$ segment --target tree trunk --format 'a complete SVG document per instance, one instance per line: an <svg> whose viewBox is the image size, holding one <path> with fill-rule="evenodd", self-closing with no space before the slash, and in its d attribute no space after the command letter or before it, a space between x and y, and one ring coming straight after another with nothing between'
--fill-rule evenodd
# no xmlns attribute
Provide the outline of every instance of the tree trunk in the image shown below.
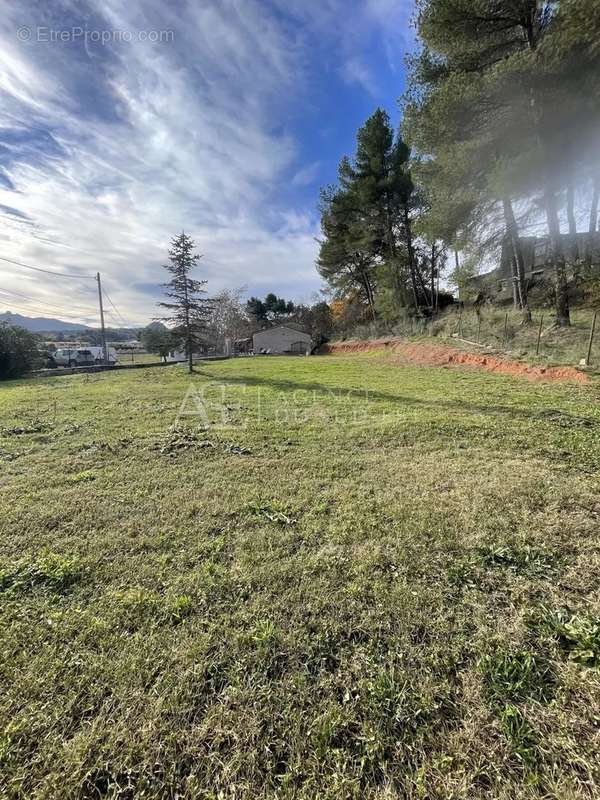
<svg viewBox="0 0 600 800"><path fill-rule="evenodd" d="M184 277L185 316L186 332L186 346L188 358L188 371L191 375L193 372L193 367L192 336L189 311L190 311L189 302L188 286L187 277Z"/></svg>
<svg viewBox="0 0 600 800"><path fill-rule="evenodd" d="M570 255L569 259L572 264L576 263L579 257L577 237L577 224L575 214L575 196L573 183L571 178L568 183L567 190L566 206L569 231L569 243Z"/></svg>
<svg viewBox="0 0 600 800"><path fill-rule="evenodd" d="M431 247L431 268L430 281L431 303L432 314L434 313L435 305L435 282L436 260L436 246L434 241Z"/></svg>
<svg viewBox="0 0 600 800"><path fill-rule="evenodd" d="M551 258L555 273L556 322L559 326L564 327L570 326L570 316L568 290L568 284L564 252L562 244L555 191L552 187L547 186L544 193L544 202L549 234Z"/></svg>
<svg viewBox="0 0 600 800"><path fill-rule="evenodd" d="M518 268L516 259L513 253L513 256L510 261L511 262L512 284L513 301L513 305L514 309L520 308L520 302L518 288Z"/></svg>
<svg viewBox="0 0 600 800"><path fill-rule="evenodd" d="M405 306L405 289L403 285L402 277L398 260L394 255L390 263L391 274L399 308Z"/></svg>
<svg viewBox="0 0 600 800"><path fill-rule="evenodd" d="M535 10L535 2L531 4L534 8L527 12L526 16L522 23L525 33L527 39L528 47L531 51L535 51L537 47L537 42L535 34L534 18Z"/></svg>
<svg viewBox="0 0 600 800"><path fill-rule="evenodd" d="M411 284L415 309L418 310L419 306L416 277L416 266L412 238L411 222L408 209L408 205L404 203L403 211L405 231L409 265Z"/></svg>
<svg viewBox="0 0 600 800"><path fill-rule="evenodd" d="M527 286L525 276L525 266L521 243L519 236L518 227L511 201L509 197L503 197L503 210L507 234L510 242L513 257L511 260L513 264L514 285L515 289L516 303L522 311L523 321L526 325L531 322L531 312L529 308Z"/></svg>
<svg viewBox="0 0 600 800"><path fill-rule="evenodd" d="M375 321L376 317L375 307L374 302L374 295L370 280L367 272L363 269L360 273L360 277L359 279L363 286L367 300L367 303L369 307L373 321Z"/></svg>
<svg viewBox="0 0 600 800"><path fill-rule="evenodd" d="M588 234L588 239L586 248L585 263L588 272L591 270L595 248L596 235L598 227L598 216L600 196L600 173L597 173L593 179L592 199L590 208L590 212Z"/></svg>
<svg viewBox="0 0 600 800"><path fill-rule="evenodd" d="M560 225L554 188L547 182L544 192L544 202L550 241L551 256L555 272L555 287L556 321L559 326L570 326L570 317L568 291L568 285L564 253L560 232ZM537 110L535 93L532 86L530 86L530 103L537 132L538 144L543 141L543 127L539 112ZM534 7L529 14L524 27L529 49L534 52L537 47L537 43L533 21ZM546 161L549 156L546 152Z"/></svg>
<svg viewBox="0 0 600 800"><path fill-rule="evenodd" d="M390 199L388 195L386 200L385 219L385 225L389 258L392 266L395 287L399 306L404 306L404 293L402 285L402 277L400 273L400 269L397 258L397 253L392 221L392 216L390 210Z"/></svg>
<svg viewBox="0 0 600 800"><path fill-rule="evenodd" d="M371 282L368 277L366 277L367 287L372 318L374 322L376 318L375 301L373 288Z"/></svg>
<svg viewBox="0 0 600 800"><path fill-rule="evenodd" d="M429 289L426 284L426 282L420 270L416 272L416 277L422 293L422 297L426 300Z"/></svg>

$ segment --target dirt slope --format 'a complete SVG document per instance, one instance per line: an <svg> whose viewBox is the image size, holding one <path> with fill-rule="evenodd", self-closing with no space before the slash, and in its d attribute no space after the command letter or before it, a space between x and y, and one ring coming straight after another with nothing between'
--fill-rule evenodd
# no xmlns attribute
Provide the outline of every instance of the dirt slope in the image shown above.
<svg viewBox="0 0 600 800"><path fill-rule="evenodd" d="M319 353L334 354L363 352L382 350L394 355L400 363L428 366L462 365L497 373L520 377L535 381L570 381L584 384L589 381L588 375L573 367L566 366L556 367L547 367L531 366L524 363L494 355L462 351L449 344L422 342L413 342L398 338L390 338L366 341L348 341L324 345Z"/></svg>

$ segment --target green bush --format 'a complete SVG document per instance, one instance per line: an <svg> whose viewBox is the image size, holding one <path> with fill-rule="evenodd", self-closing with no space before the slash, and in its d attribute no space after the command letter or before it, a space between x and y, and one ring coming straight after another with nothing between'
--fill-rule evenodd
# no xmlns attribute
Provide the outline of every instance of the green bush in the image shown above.
<svg viewBox="0 0 600 800"><path fill-rule="evenodd" d="M38 339L31 333L22 327L10 325L6 323L0 323L0 381L20 377L26 373L41 366L41 357L38 346Z"/></svg>

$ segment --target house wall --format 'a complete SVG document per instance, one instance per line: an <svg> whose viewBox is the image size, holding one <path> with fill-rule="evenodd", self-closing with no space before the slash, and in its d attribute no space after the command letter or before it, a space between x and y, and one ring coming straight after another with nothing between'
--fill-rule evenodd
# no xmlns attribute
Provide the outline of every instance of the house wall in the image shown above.
<svg viewBox="0 0 600 800"><path fill-rule="evenodd" d="M255 354L262 349L266 350L270 348L271 352L280 354L291 351L292 344L299 341L306 343L306 350L310 352L311 344L311 338L308 334L292 329L281 327L277 327L253 334L253 347Z"/></svg>
<svg viewBox="0 0 600 800"><path fill-rule="evenodd" d="M505 239L503 243L500 264L495 270L474 277L468 282L470 291L485 292L496 302L507 302L513 299L513 250L510 242ZM553 279L554 270L550 262L550 245L547 237L520 237L523 254L525 271L524 275L530 290L542 280L549 281ZM575 244L578 258L585 259L590 242L589 234L579 232L574 242L568 234L563 233L561 239L567 263L567 269L569 280L573 277L574 268L573 261ZM596 266L600 265L600 233L595 233L592 242L592 265Z"/></svg>
<svg viewBox="0 0 600 800"><path fill-rule="evenodd" d="M551 260L550 243L548 237L521 237L520 239L524 260L525 274L526 278L533 273L547 270ZM569 234L563 233L561 239L563 250L567 261L573 260L574 256L582 260L586 257L590 243L590 237L588 233L579 232L573 240ZM500 268L498 277L512 279L512 268L513 250L511 244L505 239L503 243ZM600 234L596 233L592 239L592 263L596 265L600 262Z"/></svg>

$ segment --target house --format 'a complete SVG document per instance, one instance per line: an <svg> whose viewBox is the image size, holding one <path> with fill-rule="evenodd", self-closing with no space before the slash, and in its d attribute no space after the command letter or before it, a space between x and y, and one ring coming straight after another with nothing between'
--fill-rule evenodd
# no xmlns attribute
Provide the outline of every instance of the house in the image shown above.
<svg viewBox="0 0 600 800"><path fill-rule="evenodd" d="M226 353L234 355L247 355L253 352L253 343L252 336L240 339L235 339L232 344L230 340L226 340Z"/></svg>
<svg viewBox="0 0 600 800"><path fill-rule="evenodd" d="M298 324L290 322L282 324L254 333L253 338L253 350L255 354L296 354L309 355L312 349L312 340L310 335Z"/></svg>
<svg viewBox="0 0 600 800"><path fill-rule="evenodd" d="M513 300L515 284L512 244L505 238L503 242L500 266L492 271L475 276L468 281L468 289L482 294L499 303ZM526 236L520 238L524 264L524 278L529 288L552 281L554 272L551 256L549 237ZM575 238L567 234L561 234L562 246L567 262L572 265L579 263L590 253L592 265L600 265L600 234L593 234L590 251L590 235L586 233L578 233ZM569 270L569 278L573 277L573 266Z"/></svg>
<svg viewBox="0 0 600 800"><path fill-rule="evenodd" d="M170 351L166 357L166 362L173 363L186 362L188 358L186 351L183 349L178 348ZM200 359L211 352L207 344L196 343L192 354L194 360Z"/></svg>

